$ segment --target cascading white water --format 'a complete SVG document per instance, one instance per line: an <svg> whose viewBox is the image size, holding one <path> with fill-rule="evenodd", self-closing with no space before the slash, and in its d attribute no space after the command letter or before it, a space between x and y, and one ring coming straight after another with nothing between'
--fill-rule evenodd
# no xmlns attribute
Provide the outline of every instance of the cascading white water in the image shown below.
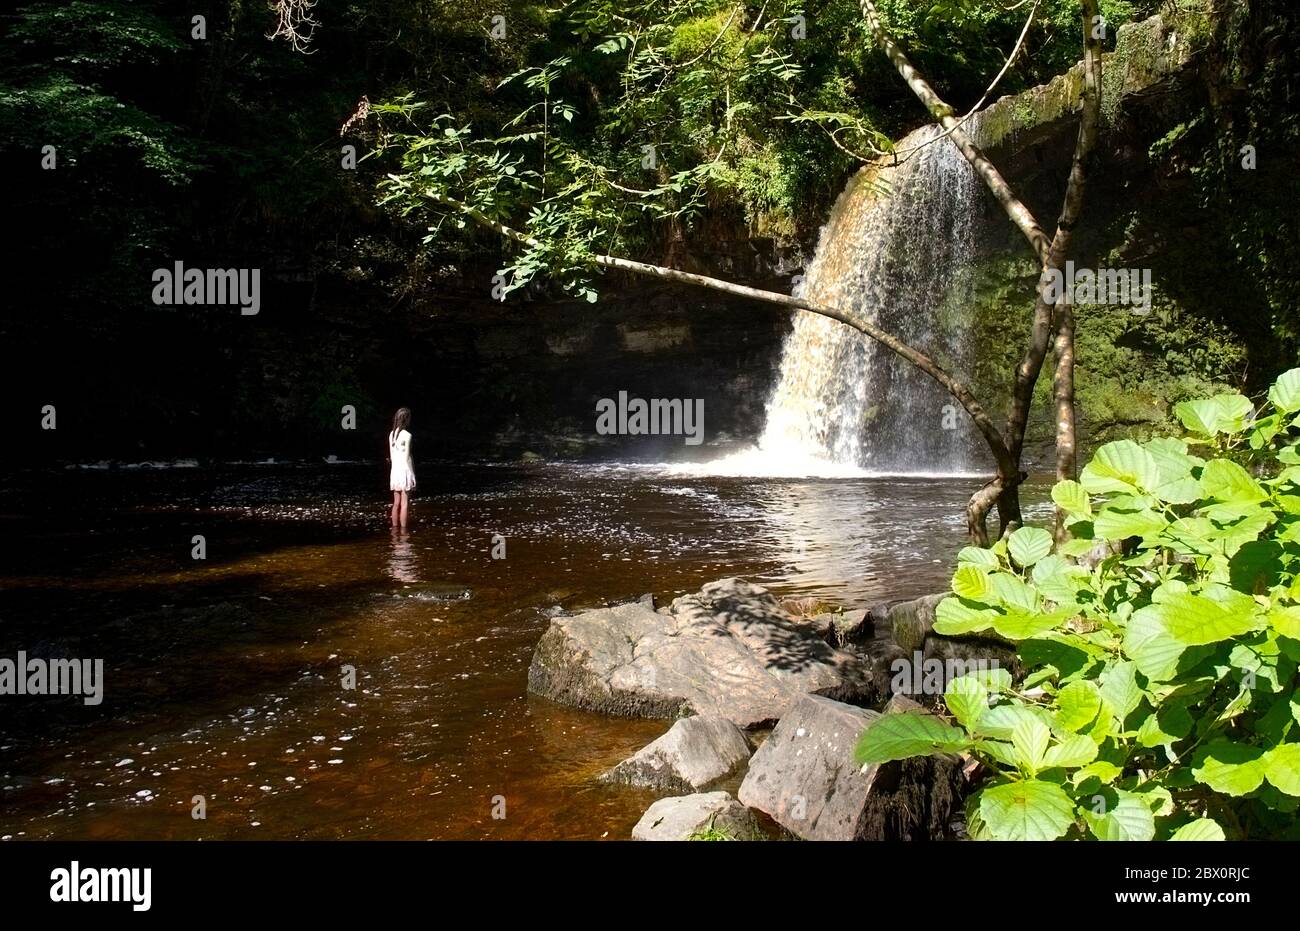
<svg viewBox="0 0 1300 931"><path fill-rule="evenodd" d="M931 125L912 133L897 144L897 165L889 158L860 170L838 198L798 294L821 303L855 311L924 352L956 374L967 375L972 367L968 334L969 274L982 195L974 171L953 144ZM766 425L757 448L705 466L710 472L752 475L826 475L938 473L967 472L980 467L979 448L964 411L929 377L851 327L812 313L799 313L784 345L778 381L768 403Z"/></svg>

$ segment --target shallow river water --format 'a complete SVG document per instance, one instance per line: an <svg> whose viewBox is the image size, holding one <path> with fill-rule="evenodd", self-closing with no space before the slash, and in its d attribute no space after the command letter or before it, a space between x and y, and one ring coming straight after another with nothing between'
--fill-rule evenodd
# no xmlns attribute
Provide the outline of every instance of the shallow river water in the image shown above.
<svg viewBox="0 0 1300 931"><path fill-rule="evenodd" d="M953 554L963 544L963 503L979 479L763 479L683 477L652 466L422 466L408 534L388 529L382 465L245 465L218 467L69 470L18 475L0 491L0 656L104 658L105 700L94 708L73 697L0 696L0 838L624 838L653 797L636 789L599 787L593 778L667 729L667 722L613 719L557 706L526 695L527 664L551 614L655 594L661 601L733 574L766 585L783 598L814 598L854 607L934 591L946 584ZM340 686L345 664L356 668L356 689ZM204 537L206 559L193 559L196 534ZM493 559L494 534L504 541L505 559ZM201 794L207 818L191 817Z"/></svg>

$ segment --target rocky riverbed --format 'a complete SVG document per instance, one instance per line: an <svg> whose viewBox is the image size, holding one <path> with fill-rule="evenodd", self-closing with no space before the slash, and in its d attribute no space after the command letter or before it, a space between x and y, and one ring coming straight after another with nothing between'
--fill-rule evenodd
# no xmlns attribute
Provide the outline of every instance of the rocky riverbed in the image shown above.
<svg viewBox="0 0 1300 931"><path fill-rule="evenodd" d="M718 580L661 608L650 599L555 618L535 649L529 672L529 691L553 701L607 714L673 720L664 734L599 777L602 782L649 788L661 794L631 832L635 840L800 838L810 840L938 839L961 836L961 802L965 794L964 760L941 757L859 766L852 757L861 731L883 714L922 713L941 696L944 682L971 664L1013 666L1013 655L1005 645L974 638L947 638L933 633L934 609L942 595L864 608L807 614L747 580Z"/></svg>

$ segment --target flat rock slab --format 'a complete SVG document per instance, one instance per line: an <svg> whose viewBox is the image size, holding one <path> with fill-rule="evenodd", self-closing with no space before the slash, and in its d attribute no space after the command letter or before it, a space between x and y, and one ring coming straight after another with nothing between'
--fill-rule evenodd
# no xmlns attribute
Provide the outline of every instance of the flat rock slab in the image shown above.
<svg viewBox="0 0 1300 931"><path fill-rule="evenodd" d="M744 732L727 719L716 716L692 716L678 721L663 735L600 777L600 781L674 792L689 792L706 787L741 771L750 758L752 747Z"/></svg>
<svg viewBox="0 0 1300 931"><path fill-rule="evenodd" d="M853 751L862 733L881 714L809 694L793 704L766 741L754 755L737 796L745 806L763 811L795 835L808 840L916 839L942 836L959 795L960 771L955 758L927 758L863 767L853 763ZM904 710L897 702L890 710Z"/></svg>
<svg viewBox="0 0 1300 931"><path fill-rule="evenodd" d="M659 799L650 806L632 831L632 839L646 841L687 840L706 831L716 831L736 840L766 839L755 815L725 792L720 791Z"/></svg>
<svg viewBox="0 0 1300 931"><path fill-rule="evenodd" d="M878 685L874 683L867 662L855 654L834 648L786 613L765 589L742 580L726 579L707 584L698 594L683 596L657 612L638 602L554 619L536 648L529 671L529 690L548 699L600 712L643 717L720 716L745 729L773 722L800 696L811 693L848 701L869 701L877 697Z"/></svg>

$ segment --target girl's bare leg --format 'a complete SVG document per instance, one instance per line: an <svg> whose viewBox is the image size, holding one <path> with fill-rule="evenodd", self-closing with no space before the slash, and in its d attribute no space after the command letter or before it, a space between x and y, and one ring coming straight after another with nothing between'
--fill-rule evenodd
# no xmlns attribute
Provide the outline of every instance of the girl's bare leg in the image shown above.
<svg viewBox="0 0 1300 931"><path fill-rule="evenodd" d="M409 493L404 491L400 493L400 525L404 530L408 524Z"/></svg>
<svg viewBox="0 0 1300 931"><path fill-rule="evenodd" d="M393 491L393 502L390 511L390 519L392 527L397 527L399 519L399 505L404 493L397 491Z"/></svg>

